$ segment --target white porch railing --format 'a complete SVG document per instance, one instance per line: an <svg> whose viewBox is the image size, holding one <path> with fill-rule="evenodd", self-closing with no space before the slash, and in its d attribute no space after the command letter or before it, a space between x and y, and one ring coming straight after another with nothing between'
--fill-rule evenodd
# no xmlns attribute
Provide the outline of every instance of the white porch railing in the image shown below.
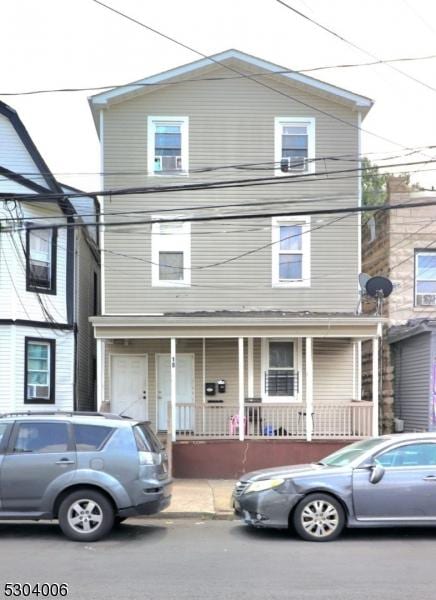
<svg viewBox="0 0 436 600"><path fill-rule="evenodd" d="M311 415L307 414L304 406L300 405L262 403L262 404L244 404L244 438L255 439L269 439L273 438L290 439L306 439L307 418L312 418L312 439L357 439L372 435L372 402L352 402L344 404L315 404ZM213 404L196 405L190 404L176 404L176 439L239 439L239 422L239 405Z"/></svg>

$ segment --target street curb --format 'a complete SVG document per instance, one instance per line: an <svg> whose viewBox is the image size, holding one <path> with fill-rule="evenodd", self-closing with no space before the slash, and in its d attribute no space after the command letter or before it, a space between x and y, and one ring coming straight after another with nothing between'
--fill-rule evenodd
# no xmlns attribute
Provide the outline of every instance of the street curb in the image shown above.
<svg viewBox="0 0 436 600"><path fill-rule="evenodd" d="M149 516L143 518L162 519L180 519L184 518L188 519L229 520L233 520L235 516L233 512L195 512L164 512Z"/></svg>

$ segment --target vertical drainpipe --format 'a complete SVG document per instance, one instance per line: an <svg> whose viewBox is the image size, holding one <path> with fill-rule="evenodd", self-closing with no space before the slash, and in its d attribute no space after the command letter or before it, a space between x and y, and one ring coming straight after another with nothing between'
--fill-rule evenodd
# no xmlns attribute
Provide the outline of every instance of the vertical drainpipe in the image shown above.
<svg viewBox="0 0 436 600"><path fill-rule="evenodd" d="M362 340L357 340L357 380L357 389L356 400L360 401L362 398ZM362 213L358 212L357 216L358 220L358 275L362 270ZM362 149L361 146L361 129L362 116L360 110L357 115L358 135L358 143L357 147L358 159L358 168L360 169L362 165L361 154ZM358 187L358 206L362 207L362 175L361 171L358 171L357 183ZM358 294L360 295L360 287L357 281Z"/></svg>
<svg viewBox="0 0 436 600"><path fill-rule="evenodd" d="M105 310L105 257L104 249L105 247L105 234L104 223L105 219L104 212L104 195L100 199L100 256L100 284L101 294L100 298L101 310L101 314L104 315L106 311ZM101 182L100 186L103 191L105 185L104 168L104 109L100 109L99 116L100 147L100 162Z"/></svg>

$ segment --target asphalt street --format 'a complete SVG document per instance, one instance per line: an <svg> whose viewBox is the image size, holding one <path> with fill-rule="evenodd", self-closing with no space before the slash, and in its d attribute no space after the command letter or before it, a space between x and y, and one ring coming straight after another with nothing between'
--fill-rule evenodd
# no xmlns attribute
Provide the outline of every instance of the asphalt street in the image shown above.
<svg viewBox="0 0 436 600"><path fill-rule="evenodd" d="M0 523L0 600L5 597L4 586L7 582L30 583L68 583L70 600L112 600L116 599L151 600L279 599L320 600L331 599L384 600L408 598L432 599L436 598L436 529L350 530L338 541L327 543L303 542L287 532L252 530L236 521L165 520L150 519L123 523L104 541L87 545L66 540L55 523L26 524Z"/></svg>

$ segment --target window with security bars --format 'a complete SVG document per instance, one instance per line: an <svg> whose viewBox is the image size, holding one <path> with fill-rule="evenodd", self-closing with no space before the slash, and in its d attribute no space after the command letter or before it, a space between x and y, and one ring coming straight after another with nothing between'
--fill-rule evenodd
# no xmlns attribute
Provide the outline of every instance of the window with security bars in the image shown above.
<svg viewBox="0 0 436 600"><path fill-rule="evenodd" d="M39 229L33 230L29 228L26 235L26 268L27 290L45 293L55 293L56 244L56 230L52 229Z"/></svg>
<svg viewBox="0 0 436 600"><path fill-rule="evenodd" d="M294 347L295 345L293 341L276 341L270 340L268 343L268 368L265 374L265 394L270 397L295 397L298 391L298 374L294 367L295 357Z"/></svg>

